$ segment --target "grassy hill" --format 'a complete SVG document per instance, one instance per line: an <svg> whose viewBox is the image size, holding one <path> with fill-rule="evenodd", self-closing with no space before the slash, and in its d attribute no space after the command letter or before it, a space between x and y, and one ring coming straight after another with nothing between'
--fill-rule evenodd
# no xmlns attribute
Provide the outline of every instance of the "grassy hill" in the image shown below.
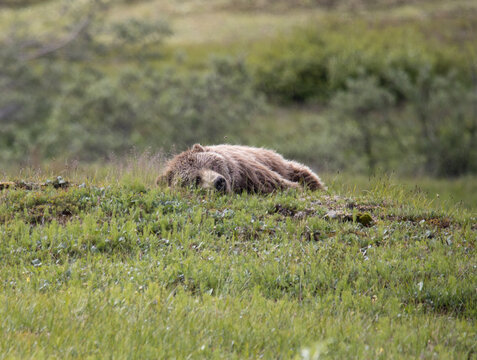
<svg viewBox="0 0 477 360"><path fill-rule="evenodd" d="M322 65L313 50L326 49L334 75L343 75L354 63L348 60L361 52L368 70L384 71L393 60L412 73L420 59L436 61L435 72L456 68L468 75L475 63L477 4L474 0L282 0L207 0L111 1L82 40L93 45L76 45L5 74L15 81L28 75L6 101L30 110L5 122L0 132L0 181L11 181L0 186L0 359L49 358L187 358L380 359L407 358L472 359L477 358L477 182L474 174L452 179L369 177L352 173L362 171L363 154L352 138L341 137L350 124L332 128L335 117L326 103L269 103L240 131L228 129L229 141L247 140L249 144L272 147L292 158L329 170L323 176L329 192L280 192L267 196L254 194L226 195L155 187L154 182L162 162L147 155L127 160L119 152L113 165L103 163L100 154L114 154L109 140L131 141L125 145L159 152L159 139L168 138L167 127L156 129L153 125L178 125L178 139L169 139L169 146L184 137L184 119L209 120L211 113L188 113L206 100L177 86L211 84L223 72L210 72L209 57L221 55L243 58L253 71L270 64L270 74L285 54L285 69ZM11 0L0 2L0 41L9 46L21 39L19 53L43 43L57 45L83 15L85 0L71 2ZM171 26L172 34L143 44L116 43L111 29L132 19L146 20L146 28L162 19ZM391 144L394 137L387 133L375 153L383 156L380 163L400 174L428 174L421 167L424 152L410 158ZM95 145L90 158L80 146L74 161L60 156L80 140ZM404 149L422 141L417 127L402 128ZM163 72L183 76L162 87L154 87L155 76ZM411 119L412 111L399 102L388 119ZM208 106L230 109L220 88ZM455 102L441 102L428 119L440 118ZM162 103L177 99L161 117L154 105L160 94ZM449 150L463 143L462 136L449 137ZM182 98L196 100L181 113ZM23 167L28 158L42 173ZM238 93L228 93L230 105L238 102ZM430 155L450 155L430 146ZM123 131L123 120L136 125ZM435 134L453 135L446 127ZM8 81L3 83L4 94L11 90ZM283 88L296 90L292 80ZM4 66L15 65L7 55ZM444 124L461 118L443 118ZM446 145L438 137L433 145ZM61 174L69 183L52 175Z"/></svg>
<svg viewBox="0 0 477 360"><path fill-rule="evenodd" d="M329 177L330 192L289 192L270 195L225 195L159 188L151 186L153 172L126 172L114 180L115 174L93 180L78 176L85 183L65 184L56 180L45 185L40 177L33 183L20 182L0 191L0 274L1 278L0 337L1 358L294 358L298 359L333 358L472 358L476 356L477 330L476 221L475 206L468 209L441 199L429 199L422 191L375 179L367 191L359 191Z"/></svg>

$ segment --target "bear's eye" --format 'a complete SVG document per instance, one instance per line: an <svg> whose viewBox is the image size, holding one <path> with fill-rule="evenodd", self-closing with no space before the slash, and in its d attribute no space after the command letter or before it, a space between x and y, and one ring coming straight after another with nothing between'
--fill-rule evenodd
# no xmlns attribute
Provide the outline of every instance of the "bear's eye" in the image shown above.
<svg viewBox="0 0 477 360"><path fill-rule="evenodd" d="M198 186L200 185L201 181L201 177L199 176L198 175L195 179L195 185Z"/></svg>

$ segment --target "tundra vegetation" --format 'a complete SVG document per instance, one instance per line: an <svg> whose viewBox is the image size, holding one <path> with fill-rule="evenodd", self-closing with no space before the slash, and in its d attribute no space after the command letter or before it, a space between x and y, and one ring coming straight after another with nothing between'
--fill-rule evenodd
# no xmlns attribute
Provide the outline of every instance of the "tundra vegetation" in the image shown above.
<svg viewBox="0 0 477 360"><path fill-rule="evenodd" d="M70 159L97 163L135 150L169 151L173 145L179 151L196 142L209 144L226 142L271 147L286 156L323 170L373 174L377 171L393 171L400 175L457 176L477 172L477 8L473 1L302 1L209 1L205 3L190 1L110 1L106 0L52 1L1 1L0 72L0 161L3 168L30 165L37 167L45 163Z"/></svg>
<svg viewBox="0 0 477 360"><path fill-rule="evenodd" d="M75 184L52 178L43 185L44 175L34 179L34 184L19 182L0 192L0 287L0 345L2 358L83 358L87 357L142 358L282 358L313 359L319 355L326 358L473 358L476 350L477 283L475 250L477 235L475 208L467 209L441 197L429 197L421 190L378 179L373 180L367 193L328 178L329 192L279 192L271 195L206 193L191 189L175 190L154 187L155 167L133 164L124 170L68 175L83 182Z"/></svg>
<svg viewBox="0 0 477 360"><path fill-rule="evenodd" d="M476 252L477 166L477 6L474 1L332 0L253 1L103 0L0 0L0 329L0 358L319 358L475 358L477 351L477 259ZM268 147L315 168L329 188L327 192L289 191L269 195L227 194L156 187L154 181L171 149L179 152L197 141L206 144L226 142Z"/></svg>

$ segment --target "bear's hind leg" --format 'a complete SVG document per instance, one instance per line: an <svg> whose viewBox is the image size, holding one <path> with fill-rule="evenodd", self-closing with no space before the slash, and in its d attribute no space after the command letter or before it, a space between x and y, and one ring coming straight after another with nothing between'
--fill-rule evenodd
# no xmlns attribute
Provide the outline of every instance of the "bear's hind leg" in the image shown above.
<svg viewBox="0 0 477 360"><path fill-rule="evenodd" d="M298 182L294 182L287 179L280 174L272 170L253 160L249 160L246 165L242 163L242 169L241 167L242 177L244 180L244 184L234 184L240 188L245 189L250 192L270 193L276 190L296 189L301 188L300 184Z"/></svg>
<svg viewBox="0 0 477 360"><path fill-rule="evenodd" d="M259 192L266 193L270 193L276 190L296 189L301 188L300 183L290 181L283 177L279 174L273 171L264 168L254 174L253 179L248 183L252 185L251 190L254 191L258 190Z"/></svg>
<svg viewBox="0 0 477 360"><path fill-rule="evenodd" d="M289 180L293 182L297 182L305 186L311 190L327 190L327 188L321 180L318 175L315 174L311 169L306 166L293 161L289 161L290 171L290 175Z"/></svg>

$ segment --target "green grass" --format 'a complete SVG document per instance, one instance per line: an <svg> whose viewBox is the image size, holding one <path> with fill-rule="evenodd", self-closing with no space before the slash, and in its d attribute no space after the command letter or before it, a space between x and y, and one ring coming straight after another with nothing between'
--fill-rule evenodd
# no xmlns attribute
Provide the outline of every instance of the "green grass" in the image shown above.
<svg viewBox="0 0 477 360"><path fill-rule="evenodd" d="M7 189L0 192L0 359L23 358L280 358L287 359L410 358L475 359L477 352L477 250L477 182L475 177L447 180L367 177L350 174L324 174L330 193L278 193L268 196L207 194L186 190L178 191L152 186L161 164L145 156L111 165L81 166L51 163L43 172L2 169L0 180L21 179L42 182L58 173L75 184L66 190L46 187L31 190ZM354 12L301 8L283 12L277 8L249 12L235 11L230 1L217 0L205 2L167 0L154 0L115 6L107 21L118 21L133 17L167 17L175 32L165 43L165 65L181 62L185 68L201 68L211 54L228 54L244 56L295 27L323 21L328 17L354 21ZM323 123L320 109L275 109L268 118L249 130L252 143L275 147L290 156L301 154L304 144L328 146L317 138ZM360 17L406 27L414 22L430 33L466 35L452 30L461 27L456 13L475 10L474 0L427 2L360 13ZM0 20L3 28L18 20L30 25L30 31L42 35L59 24L55 1L27 9L3 10ZM368 213L374 221L368 228L355 220ZM104 60L113 73L123 63ZM289 141L298 128L303 129L299 142ZM313 153L307 152L306 162L317 161ZM443 44L454 44L454 38L444 36Z"/></svg>
<svg viewBox="0 0 477 360"><path fill-rule="evenodd" d="M104 174L93 181L77 175L86 184L63 189L48 187L30 190L7 189L0 192L0 333L1 358L311 358L319 353L325 358L472 358L476 353L477 329L476 225L475 207L469 209L445 202L438 206L422 192L411 192L405 187L377 180L364 191L352 189L338 176L328 179L332 190L328 193L287 192L270 195L222 195L152 187L152 175L117 170L116 174ZM354 221L360 213L370 214L375 222L367 228Z"/></svg>
<svg viewBox="0 0 477 360"><path fill-rule="evenodd" d="M386 186L393 188L400 188L405 197L411 195L428 199L428 206L437 209L442 209L442 211L455 211L459 212L462 207L470 211L476 211L477 207L477 179L473 176L467 176L451 179L440 179L425 177L412 178L395 176L383 174L370 177L357 174L338 174L328 174L329 180L333 189L341 193L356 196L362 193L366 193L374 191L381 184L386 184Z"/></svg>

